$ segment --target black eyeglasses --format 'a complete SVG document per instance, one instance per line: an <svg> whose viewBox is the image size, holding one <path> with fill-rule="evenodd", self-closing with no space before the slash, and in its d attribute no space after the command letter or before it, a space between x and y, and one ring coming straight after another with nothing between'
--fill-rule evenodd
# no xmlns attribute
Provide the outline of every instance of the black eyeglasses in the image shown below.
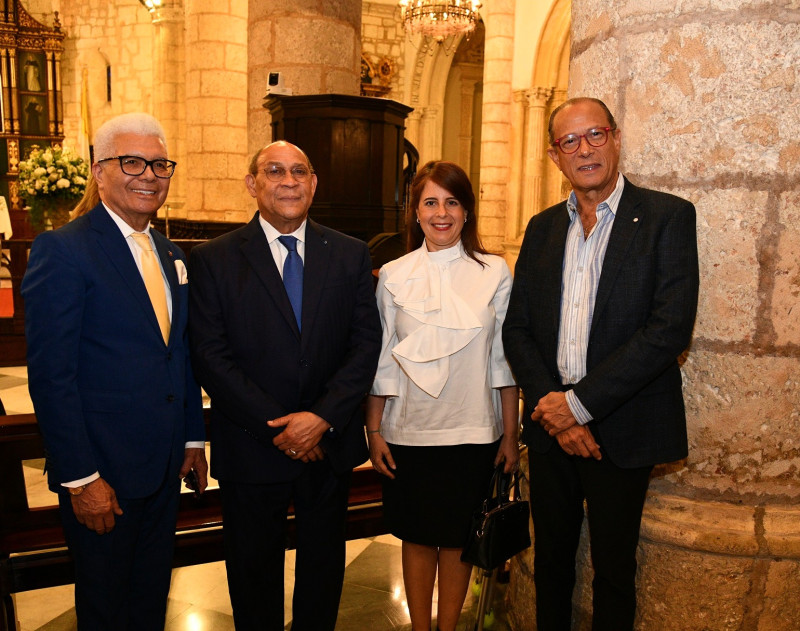
<svg viewBox="0 0 800 631"><path fill-rule="evenodd" d="M122 171L125 175L136 176L142 175L149 165L155 177L167 179L172 177L177 163L173 161L164 159L147 160L137 156L122 155L98 160L98 163L113 160L118 160Z"/></svg>
<svg viewBox="0 0 800 631"><path fill-rule="evenodd" d="M561 151L565 154L571 154L575 152L580 148L581 140L584 137L589 145L596 148L606 144L610 133L616 128L608 127L590 129L586 134L568 134L554 141L553 145L558 146Z"/></svg>
<svg viewBox="0 0 800 631"><path fill-rule="evenodd" d="M307 167L301 165L295 166L288 170L284 167L279 165L271 165L266 168L263 171L269 180L275 182L279 182L285 179L287 173L290 173L295 180L299 182L304 182L312 175L313 171Z"/></svg>

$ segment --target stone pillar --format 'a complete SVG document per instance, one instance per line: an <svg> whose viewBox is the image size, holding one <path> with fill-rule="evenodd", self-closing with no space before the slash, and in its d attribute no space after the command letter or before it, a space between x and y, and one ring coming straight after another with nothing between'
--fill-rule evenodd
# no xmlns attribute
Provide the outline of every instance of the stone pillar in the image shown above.
<svg viewBox="0 0 800 631"><path fill-rule="evenodd" d="M422 108L422 113L420 121L420 145L418 146L420 154L420 166L425 163L431 160L440 160L442 151L441 139L442 135L442 120L440 114L441 110L440 106L431 105Z"/></svg>
<svg viewBox="0 0 800 631"><path fill-rule="evenodd" d="M247 59L247 0L231 0L221 5L201 0L186 0L186 170L189 181L186 200L189 217L194 220L243 221L248 219L254 206L244 186L248 153L247 99L248 78Z"/></svg>
<svg viewBox="0 0 800 631"><path fill-rule="evenodd" d="M546 203L543 188L546 163L549 159L546 153L547 141L547 129L548 121L545 115L548 103L553 92L552 88L535 87L525 92L526 102L526 108L524 180L522 202L522 217L530 217L551 205ZM524 224L521 231L524 232Z"/></svg>
<svg viewBox="0 0 800 631"><path fill-rule="evenodd" d="M619 0L611 12L606 0L574 0L569 96L590 95L606 100L622 129L622 171L638 185L670 191L693 201L697 207L701 278L699 312L693 342L683 368L690 445L688 460L657 469L643 516L639 557L637 629L788 631L797 629L800 612L800 326L798 303L800 290L800 146L796 132L800 127L800 80L800 24L784 2L775 1L741 7L719 0L689 0L677 8L634 0ZM515 571L510 594L523 615L515 615L515 630L535 629L528 607L532 597L530 555L524 555ZM591 587L585 545L580 556L579 583L575 598L576 630L590 629Z"/></svg>
<svg viewBox="0 0 800 631"><path fill-rule="evenodd" d="M249 44L247 54L248 69L249 151L253 152L271 140L269 112L262 107L269 72L281 72L285 87L292 90L292 95L331 94L360 95L361 26L362 4L360 0L339 0L335 2L324 0L304 0L300 7L282 0L249 0L248 33Z"/></svg>
<svg viewBox="0 0 800 631"><path fill-rule="evenodd" d="M512 87L514 18L515 2L511 0L492 0L481 9L481 16L485 25L484 72L484 90L481 137L481 166L480 197L478 210L479 220L479 230L485 246L491 251L501 252L506 238L505 221L509 198L508 183L511 166L512 142L512 108L513 98Z"/></svg>
<svg viewBox="0 0 800 631"><path fill-rule="evenodd" d="M509 176L506 222L506 240L503 247L510 265L518 255L523 232L529 217L524 214L522 207L522 192L524 180L524 147L522 142L512 143L511 162ZM511 117L513 129L521 130L525 128L526 112L526 89L513 90L512 113Z"/></svg>
<svg viewBox="0 0 800 631"><path fill-rule="evenodd" d="M169 218L186 217L186 185L188 177L188 165L186 151L186 132L185 83L186 74L183 0L163 0L161 5L150 15L155 28L153 50L153 114L161 123L165 131L170 158L179 163L171 181L169 195L164 206L158 214L164 217L168 210Z"/></svg>

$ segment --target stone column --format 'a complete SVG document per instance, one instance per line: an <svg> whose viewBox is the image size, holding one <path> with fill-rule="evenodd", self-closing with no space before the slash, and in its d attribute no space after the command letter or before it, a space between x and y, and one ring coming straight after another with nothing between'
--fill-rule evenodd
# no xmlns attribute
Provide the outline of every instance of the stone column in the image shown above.
<svg viewBox="0 0 800 631"><path fill-rule="evenodd" d="M420 144L418 145L420 156L420 166L431 160L441 160L442 146L441 141L443 124L442 123L440 106L431 105L422 108L422 113L420 121Z"/></svg>
<svg viewBox="0 0 800 631"><path fill-rule="evenodd" d="M186 0L186 118L187 172L189 179L187 194L187 208L190 218L197 220L242 221L249 219L252 200L246 192L243 181L246 171L248 150L247 103L247 0L232 0L222 5L201 0Z"/></svg>
<svg viewBox="0 0 800 631"><path fill-rule="evenodd" d="M573 0L570 96L587 95L603 98L616 115L622 133L623 155L621 169L634 183L675 193L696 203L701 275L700 306L693 342L683 367L689 436L689 459L657 469L645 509L639 553L637 629L788 631L797 629L800 612L800 314L800 141L800 80L800 24L787 3L777 1L735 6L722 0L688 0L677 8L638 0L619 0L611 12L607 0ZM583 547L575 603L576 629L589 629L591 586L587 550ZM512 596L523 614L532 597L529 554L515 572ZM535 629L534 622L519 615L515 629Z"/></svg>
<svg viewBox="0 0 800 631"><path fill-rule="evenodd" d="M183 0L163 0L161 5L150 15L155 29L153 51L153 114L161 123L165 131L170 158L179 163L170 185L169 197L158 215L164 217L169 206L169 218L185 218L186 184L188 177L188 165L186 151L186 124L185 89L186 67L185 60L184 13Z"/></svg>
<svg viewBox="0 0 800 631"><path fill-rule="evenodd" d="M547 140L547 129L548 121L545 115L548 103L553 92L553 88L535 87L525 92L527 110L526 114L525 141L524 183L522 201L522 216L529 217L550 206L545 201L543 186L545 171L545 161L550 160L546 154ZM521 234L526 226L521 226Z"/></svg>
<svg viewBox="0 0 800 631"><path fill-rule="evenodd" d="M248 133L251 152L271 141L270 114L262 107L269 72L281 72L285 87L291 89L293 95L324 94L360 95L361 24L362 4L360 0L339 0L335 2L324 0L304 0L300 6L280 0L249 0L248 33L248 108L249 114Z"/></svg>
<svg viewBox="0 0 800 631"><path fill-rule="evenodd" d="M509 198L508 184L511 165L512 141L512 109L513 97L511 80L513 67L513 41L515 4L513 0L492 0L481 9L481 16L485 25L484 74L484 90L481 137L481 171L479 213L479 230L485 246L491 251L502 252L506 234L505 221Z"/></svg>

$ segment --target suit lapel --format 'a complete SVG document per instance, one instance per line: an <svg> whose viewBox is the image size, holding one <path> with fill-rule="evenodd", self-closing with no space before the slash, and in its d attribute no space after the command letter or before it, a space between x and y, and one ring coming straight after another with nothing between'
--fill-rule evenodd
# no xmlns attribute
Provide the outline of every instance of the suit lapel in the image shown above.
<svg viewBox="0 0 800 631"><path fill-rule="evenodd" d="M250 265L254 272L266 289L268 294L275 304L278 310L292 328L299 339L300 335L293 311L280 274L278 270L271 252L269 244L259 222L257 213L242 233L241 252ZM304 304L303 311L305 320L305 277L304 273Z"/></svg>
<svg viewBox="0 0 800 631"><path fill-rule="evenodd" d="M562 208L555 216L545 245L546 259L545 273L550 282L546 285L550 294L542 297L541 304L548 306L550 310L549 317L552 327L554 339L557 339L560 323L560 313L563 278L563 269L567 235L570 224L569 214L565 202Z"/></svg>
<svg viewBox="0 0 800 631"><path fill-rule="evenodd" d="M111 218L103 205L99 204L91 211L89 219L92 227L97 236L97 242L121 277L124 284L130 291L140 305L146 318L158 336L163 342L160 328L149 296L140 273L131 253L129 246L118 227Z"/></svg>
<svg viewBox="0 0 800 631"><path fill-rule="evenodd" d="M330 249L322 227L308 218L306 228L306 234L304 270L303 295L302 326L304 330L310 330L313 326L315 317L318 310L329 267ZM311 336L305 336L306 340Z"/></svg>
<svg viewBox="0 0 800 631"><path fill-rule="evenodd" d="M623 192L609 237L598 287L592 321L593 329L608 301L617 275L627 256L631 244L642 223L639 212L640 200L637 188L626 179Z"/></svg>

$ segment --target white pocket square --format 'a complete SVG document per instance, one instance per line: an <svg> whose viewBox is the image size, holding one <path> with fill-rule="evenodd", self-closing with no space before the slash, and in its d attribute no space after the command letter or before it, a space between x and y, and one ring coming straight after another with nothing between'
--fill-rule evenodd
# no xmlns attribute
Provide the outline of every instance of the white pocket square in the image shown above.
<svg viewBox="0 0 800 631"><path fill-rule="evenodd" d="M180 285L187 284L188 282L188 273L185 265L182 260L176 260L175 263L176 271L178 279Z"/></svg>

